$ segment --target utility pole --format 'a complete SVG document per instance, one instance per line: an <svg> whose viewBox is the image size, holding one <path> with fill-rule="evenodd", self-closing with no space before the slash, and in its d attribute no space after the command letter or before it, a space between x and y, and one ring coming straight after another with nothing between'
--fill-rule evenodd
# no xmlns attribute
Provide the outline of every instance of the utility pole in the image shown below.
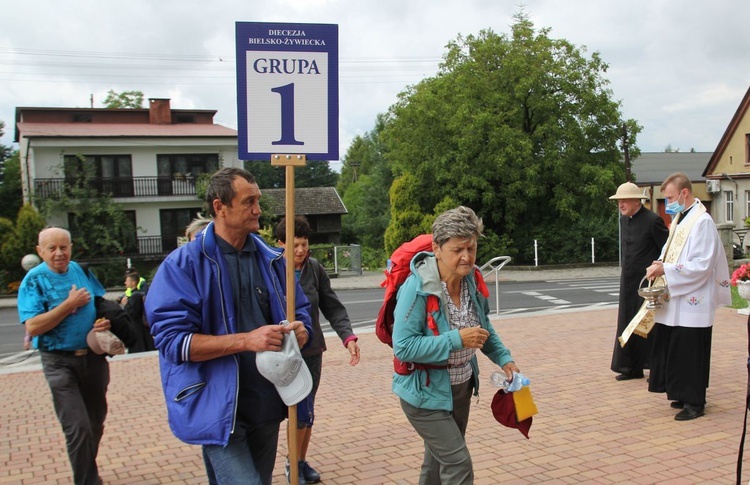
<svg viewBox="0 0 750 485"><path fill-rule="evenodd" d="M626 182L632 182L631 165L629 156L628 137L627 128L624 123L622 127L623 136L623 140L624 160L626 175Z"/></svg>
<svg viewBox="0 0 750 485"><path fill-rule="evenodd" d="M358 178L357 168L359 167L361 163L359 162L350 162L349 165L352 169L352 183L353 183L357 182Z"/></svg>

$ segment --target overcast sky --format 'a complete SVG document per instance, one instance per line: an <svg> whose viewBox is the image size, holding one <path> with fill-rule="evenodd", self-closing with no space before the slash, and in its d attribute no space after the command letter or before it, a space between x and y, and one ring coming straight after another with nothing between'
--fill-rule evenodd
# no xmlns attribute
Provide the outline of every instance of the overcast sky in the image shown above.
<svg viewBox="0 0 750 485"><path fill-rule="evenodd" d="M371 130L377 114L385 112L405 87L435 73L448 41L487 28L506 34L521 4L537 28L551 28L550 37L563 38L586 50L586 56L597 50L610 67L605 76L626 118L635 118L644 128L638 141L642 151L663 151L667 144L681 151L713 151L750 84L750 0L528 0L524 2L499 0L199 0L112 0L22 1L0 0L0 119L6 123L5 146L13 141L15 107L89 107L92 94L95 107L101 107L107 91L141 90L147 98L170 98L173 109L217 109L216 122L237 129L235 68L235 21L339 24L340 68L340 157L344 156L352 138Z"/></svg>

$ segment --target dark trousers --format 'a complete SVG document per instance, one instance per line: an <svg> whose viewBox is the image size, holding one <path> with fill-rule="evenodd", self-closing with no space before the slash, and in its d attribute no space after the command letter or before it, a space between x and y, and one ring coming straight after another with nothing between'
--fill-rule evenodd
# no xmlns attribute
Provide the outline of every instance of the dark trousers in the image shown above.
<svg viewBox="0 0 750 485"><path fill-rule="evenodd" d="M465 440L465 434L468 422L473 384L473 377L466 382L452 387L454 408L452 412L424 409L415 407L400 399L402 409L410 423L424 440L425 450L419 481L419 485L459 485L472 484L474 480L472 461Z"/></svg>
<svg viewBox="0 0 750 485"><path fill-rule="evenodd" d="M102 437L107 410L106 393L110 378L108 361L104 355L97 355L90 351L87 355L81 356L66 355L42 351L41 358L44 373L51 391L54 407L65 436L68 456L72 467L74 484L87 485L100 483L96 461L100 442Z"/></svg>
<svg viewBox="0 0 750 485"><path fill-rule="evenodd" d="M217 445L203 445L202 451L207 473L209 484L214 485L228 485L240 483L250 485L271 485L276 456L280 423L276 422L256 425L243 422L238 418L234 432L230 437L227 446Z"/></svg>
<svg viewBox="0 0 750 485"><path fill-rule="evenodd" d="M311 428L314 422L314 415L315 399L320 382L322 373L322 367L323 353L304 357L303 358L311 374L313 382L313 388L309 395L297 405L298 417L297 429Z"/></svg>
<svg viewBox="0 0 750 485"><path fill-rule="evenodd" d="M630 322L640 309L643 299L637 295L637 281L630 287L622 280L620 288L620 296L617 325L617 330L614 340L614 347L611 362L611 370L618 373L639 375L645 369L651 368L649 360L652 352L653 339L632 335L624 347L621 346L618 339Z"/></svg>
<svg viewBox="0 0 750 485"><path fill-rule="evenodd" d="M709 383L709 378L712 334L712 327L705 328L673 327L657 323L651 331L649 338L653 338L653 346L648 391L653 392L666 392L668 400L679 401L695 406L703 406L706 402L706 389Z"/></svg>

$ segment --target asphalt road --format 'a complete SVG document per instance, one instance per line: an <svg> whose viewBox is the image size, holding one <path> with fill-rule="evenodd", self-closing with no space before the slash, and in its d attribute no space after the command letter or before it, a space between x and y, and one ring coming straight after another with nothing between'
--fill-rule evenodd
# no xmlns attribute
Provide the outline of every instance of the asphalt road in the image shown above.
<svg viewBox="0 0 750 485"><path fill-rule="evenodd" d="M0 358L10 355L14 353L23 351L23 347L24 327L19 322L18 312L16 308L0 308Z"/></svg>
<svg viewBox="0 0 750 485"><path fill-rule="evenodd" d="M588 307L602 307L618 304L619 277L603 277L598 278L539 281L510 281L498 283L499 297L496 298L496 287L494 283L489 283L491 314L500 316L534 312L549 312ZM355 331L366 332L371 330L381 304L384 290L380 288L364 289L338 290L337 294L348 310ZM23 351L24 327L19 324L18 314L16 308L0 308L0 359ZM325 322L323 326L325 334L334 334Z"/></svg>
<svg viewBox="0 0 750 485"><path fill-rule="evenodd" d="M491 316L499 316L525 313L557 311L589 307L604 307L618 304L619 292L619 277L601 277L603 278L510 282L489 283ZM367 331L372 328L382 301L384 289L338 290L337 294L348 310L354 331ZM327 335L335 334L325 323L322 328Z"/></svg>

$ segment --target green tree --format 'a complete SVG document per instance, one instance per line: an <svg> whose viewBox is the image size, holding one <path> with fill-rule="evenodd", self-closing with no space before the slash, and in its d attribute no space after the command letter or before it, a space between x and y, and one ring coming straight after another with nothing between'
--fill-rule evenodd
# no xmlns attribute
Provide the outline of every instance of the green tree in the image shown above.
<svg viewBox="0 0 750 485"><path fill-rule="evenodd" d="M410 176L407 192L411 205L393 200L395 186L391 193L391 226L386 236L387 248L411 233L402 219L412 224L428 216L445 197L475 209L492 237L483 243L496 244L496 255L515 247L519 262L529 262L534 240L544 236L544 244L551 248L561 248L573 239L574 250L556 251L545 263L585 262L592 234L574 232L583 226L603 227L606 234L617 233L605 200L626 177L619 145L623 124L629 125L629 147L636 150L635 139L640 128L634 120L624 121L604 75L608 67L597 52L586 58L583 50L563 40L549 38L549 29L537 30L523 12L517 14L509 37L487 30L449 42L439 74L405 90L391 109L383 136L392 170L397 177ZM616 260L616 243L601 249L608 259ZM408 206L408 215L399 214L400 206Z"/></svg>
<svg viewBox="0 0 750 485"><path fill-rule="evenodd" d="M12 236L15 226L13 220L4 217L0 217L0 249L4 245L7 240ZM8 266L5 259L0 250L0 266L4 267Z"/></svg>
<svg viewBox="0 0 750 485"><path fill-rule="evenodd" d="M384 249L384 235L390 220L389 189L393 181L392 173L386 162L383 143L380 138L384 126L385 118L379 114L374 130L362 136L356 137L342 160L343 167L337 188L349 213L343 217L342 240L351 243L359 243L368 248L380 250Z"/></svg>
<svg viewBox="0 0 750 485"><path fill-rule="evenodd" d="M85 260L116 257L126 249L135 246L135 229L126 216L120 205L113 201L111 194L98 192L92 183L95 173L93 162L79 155L76 163L62 169L66 174L74 177L57 197L50 197L36 200L36 204L45 219L67 215L71 234L74 241L73 250L73 260Z"/></svg>
<svg viewBox="0 0 750 485"><path fill-rule="evenodd" d="M0 217L11 219L17 215L23 203L22 187L20 167L20 159L18 150L15 150L4 160L0 166Z"/></svg>
<svg viewBox="0 0 750 485"><path fill-rule="evenodd" d="M342 160L343 164L337 188L342 197L346 194L348 187L355 184L362 175L371 175L383 166L387 167L386 158L386 147L383 141L382 136L387 120L386 114L379 114L376 119L375 125L372 131L368 132L363 136L356 136L350 146ZM383 187L383 194L387 196L388 190L392 181L392 174L389 168L386 174L390 179L386 187Z"/></svg>
<svg viewBox="0 0 750 485"><path fill-rule="evenodd" d="M103 102L104 108L117 109L139 109L143 108L144 98L143 92L139 91L125 91L118 93L111 89L107 93L107 95Z"/></svg>
<svg viewBox="0 0 750 485"><path fill-rule="evenodd" d="M0 248L0 263L6 272L3 277L6 283L21 280L25 273L21 265L21 259L27 254L36 254L36 246L38 242L38 234L46 225L44 218L29 204L22 206L18 212L15 225L8 225L8 219L0 219L0 227L4 232L11 229L10 233L2 239L2 244Z"/></svg>
<svg viewBox="0 0 750 485"><path fill-rule="evenodd" d="M12 151L11 147L8 147L4 145L0 144L0 165L10 156ZM5 130L5 123L0 119L0 138L4 136Z"/></svg>
<svg viewBox="0 0 750 485"><path fill-rule="evenodd" d="M434 217L430 217L422 211L424 197L420 192L420 183L414 175L407 173L393 181L390 190L391 212L391 221L385 232L385 248L388 255L404 242L424 233L431 232L431 225Z"/></svg>
<svg viewBox="0 0 750 485"><path fill-rule="evenodd" d="M9 219L15 219L22 204L22 191L19 154L18 150L14 150L10 147L0 144L0 216ZM4 135L5 123L0 120L0 139Z"/></svg>
<svg viewBox="0 0 750 485"><path fill-rule="evenodd" d="M308 161L305 167L300 167L295 169L295 186L300 188L321 187L336 187L339 178L339 174L331 169L328 161Z"/></svg>
<svg viewBox="0 0 750 485"><path fill-rule="evenodd" d="M295 167L295 187L299 188L320 187L331 187L337 185L339 174L331 170L329 161L308 161L304 167ZM273 166L267 161L244 161L244 168L254 175L258 184L261 189L268 188L284 188L286 185L286 171L284 166Z"/></svg>
<svg viewBox="0 0 750 485"><path fill-rule="evenodd" d="M390 220L389 201L387 191L391 181L385 182L389 178L382 173L388 168L382 165L375 173L362 175L358 181L350 186L342 200L348 211L343 217L342 224L342 239L348 243L354 243L375 249L384 249L384 234Z"/></svg>
<svg viewBox="0 0 750 485"><path fill-rule="evenodd" d="M251 161L245 160L243 166L243 168L251 173L255 177L256 181L261 189L268 188L279 188L284 186L285 180L285 171L283 167L275 167L271 165L269 161ZM296 181L296 173L299 169L299 167L295 167L295 183Z"/></svg>

